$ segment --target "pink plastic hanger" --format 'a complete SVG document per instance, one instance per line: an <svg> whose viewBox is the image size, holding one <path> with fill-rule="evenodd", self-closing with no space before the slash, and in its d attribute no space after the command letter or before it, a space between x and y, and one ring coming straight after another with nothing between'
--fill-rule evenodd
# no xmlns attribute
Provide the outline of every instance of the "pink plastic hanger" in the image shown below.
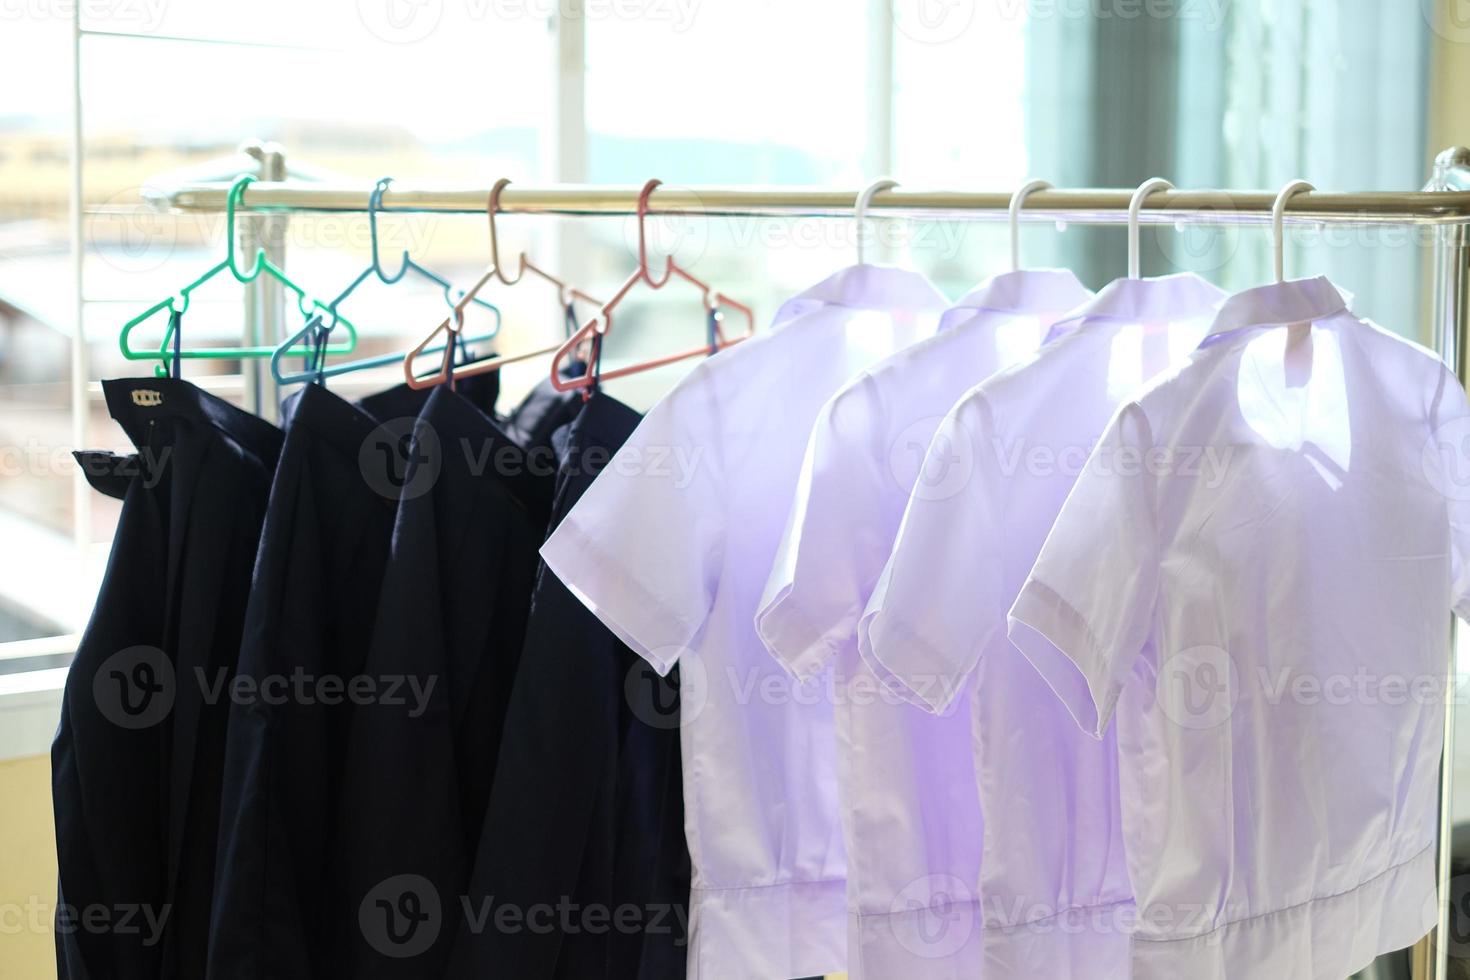
<svg viewBox="0 0 1470 980"><path fill-rule="evenodd" d="M577 331L557 350L551 365L551 383L558 392L582 389L585 399L598 383L647 371L693 357L711 354L749 338L754 332L754 316L751 308L718 291L677 264L672 255L666 256L666 269L662 278L655 280L649 270L645 225L651 193L662 182L654 178L644 185L637 202L639 266L595 317ZM707 313L713 318L713 341L706 345L624 366L608 372L599 371L602 342L612 328L614 310L640 281L655 290L663 288L676 277L698 288ZM562 363L585 343L592 345L586 372L579 377L565 378L561 372ZM730 308L746 318L746 332L734 337L726 337L722 328L721 308Z"/></svg>
<svg viewBox="0 0 1470 980"><path fill-rule="evenodd" d="M415 360L435 339L441 332L458 333L462 327L464 309L493 278L510 287L522 281L527 272L556 287L559 302L565 310L578 300L596 308L601 302L565 282L531 261L523 250L518 257L515 278L507 278L499 256L496 220L501 194L511 180L503 178L496 182L489 194L486 208L489 227L491 257L489 267L456 304L450 316L438 325L422 342L407 353L403 361L406 384L411 388L423 389L457 379L495 372L506 365L557 352L562 345L556 344L507 356L498 356L452 368L455 344L452 336L446 345L439 369L436 373L422 377L416 376L413 367Z"/></svg>

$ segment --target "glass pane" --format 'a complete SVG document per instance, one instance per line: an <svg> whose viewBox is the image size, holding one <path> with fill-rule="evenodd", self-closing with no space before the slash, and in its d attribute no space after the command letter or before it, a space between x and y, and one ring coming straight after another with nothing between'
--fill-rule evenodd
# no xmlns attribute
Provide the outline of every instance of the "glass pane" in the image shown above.
<svg viewBox="0 0 1470 980"><path fill-rule="evenodd" d="M641 4L587 4L587 122L589 133L589 179L595 182L638 183L655 176L671 182L693 184L798 184L859 181L866 138L867 28L852 4L835 0L781 5L735 0L707 0L697 3L652 1Z"/></svg>
<svg viewBox="0 0 1470 980"><path fill-rule="evenodd" d="M911 186L984 190L1018 186L1028 175L1025 136L1025 109L1027 4L946 3L929 0L898 0L894 6L894 170ZM992 222L917 222L902 239L904 259L925 271L951 296L960 296L982 278L1009 264L1009 235L1005 224Z"/></svg>
<svg viewBox="0 0 1470 980"><path fill-rule="evenodd" d="M83 39L85 126L85 296L91 379L151 372L154 361L125 361L116 346L120 325L219 261L226 247L223 215L157 215L139 203L145 185L228 179L252 161L236 152L247 139L280 143L292 177L363 182L394 174L416 183L488 184L496 176L533 181L544 172L541 126L551 116L550 93L550 35L540 14L494 19L489 9L449 5L417 34L401 19L395 35L380 22L365 24L356 12L342 24L260 12L261 23L277 25L272 41L292 44L284 48L93 35ZM366 215L328 214L271 218L244 215L240 223L281 237L289 275L323 301L337 297L368 264L371 238ZM485 265L487 240L484 218L388 214L378 222L384 267L394 271L404 251L453 282L471 281ZM440 288L408 278L393 288L369 281L341 309L361 330L360 356L405 350L430 330L448 309ZM245 317L246 288L224 273L192 295L183 335L191 348L259 343ZM168 31L198 37L227 36L240 19L238 10L192 2L168 8ZM239 360L186 360L185 375L230 400L246 401ZM89 445L126 448L99 399L92 399ZM402 372L387 367L339 386L347 393L398 383ZM93 494L95 541L109 541L116 504ZM132 346L145 349L162 342L165 314L138 326ZM281 327L294 333L304 319L290 302ZM506 344L515 339L511 306L506 306ZM484 331L491 318L472 315L470 329ZM292 23L289 39L277 28ZM484 92L485 103L464 96Z"/></svg>
<svg viewBox="0 0 1470 980"><path fill-rule="evenodd" d="M587 75L588 179L594 182L638 185L655 176L683 190L711 184L859 184L863 180L868 131L867 25L861 7L835 0L781 5L734 0L706 0L700 3L653 3L637 6L587 5ZM758 325L766 326L780 301L853 260L854 238L849 224L814 219L662 217L652 220L654 256L670 252L699 275L755 307ZM697 294L687 289L655 293L639 288L628 300L624 322L633 328L609 338L607 365L702 344L706 330ZM637 255L635 221L579 222L579 267L592 282L615 284L631 270ZM695 361L636 377L609 389L634 403L647 404Z"/></svg>
<svg viewBox="0 0 1470 980"><path fill-rule="evenodd" d="M72 582L72 484L75 468L71 458L70 357L74 312L70 258L69 189L70 23L64 16L7 17L0 32L0 91L26 94L0 115L0 273L0 541L8 560L0 564L0 642L58 634L68 629L80 601Z"/></svg>

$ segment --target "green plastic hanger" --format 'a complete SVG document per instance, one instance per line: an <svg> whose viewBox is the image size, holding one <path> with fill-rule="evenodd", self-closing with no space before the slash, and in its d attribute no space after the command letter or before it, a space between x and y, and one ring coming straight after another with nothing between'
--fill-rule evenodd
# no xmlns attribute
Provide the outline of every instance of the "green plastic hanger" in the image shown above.
<svg viewBox="0 0 1470 980"><path fill-rule="evenodd" d="M154 371L162 376L169 372L163 362L170 358L203 359L269 358L276 352L275 346L225 347L170 352L173 331L189 305L190 293L227 269L239 283L250 283L265 272L296 296L298 307L304 316L329 315L347 331L344 342L326 348L329 353L351 353L357 345L357 329L345 318L335 314L324 304L312 298L267 257L263 248L258 249L252 269L242 273L235 264L235 213L247 185L256 179L250 175L242 175L232 184L227 200L226 254L223 260L181 289L179 293L156 304L123 325L119 338L119 346L124 357L130 360L157 360L161 362ZM131 332L138 325L164 309L172 315L160 348L154 350L134 350L129 343ZM304 356L312 351L308 344L297 351Z"/></svg>

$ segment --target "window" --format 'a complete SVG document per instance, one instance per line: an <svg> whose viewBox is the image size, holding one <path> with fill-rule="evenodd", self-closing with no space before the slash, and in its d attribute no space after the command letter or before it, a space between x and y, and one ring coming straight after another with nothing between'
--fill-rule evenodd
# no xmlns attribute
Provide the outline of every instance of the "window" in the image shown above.
<svg viewBox="0 0 1470 980"><path fill-rule="evenodd" d="M0 527L34 562L0 568L0 640L76 629L89 599L72 601L78 567L96 568L110 538L116 503L75 487L72 445L124 447L98 396L97 379L151 368L119 356L118 325L215 260L224 246L221 215L157 215L138 203L150 185L222 178L258 163L240 150L245 141L280 144L291 177L366 182L382 177L486 186L496 179L637 184L655 175L674 188L714 184L858 184L887 169L911 186L1006 187L1036 175L1070 186L1128 185L1157 172L1184 186L1275 186L1300 173L1334 189L1413 188L1423 182L1428 23L1383 9L1350 17L1340 5L983 3L888 0L857 6L836 0L784 6L768 0L370 0L344 5L113 2L82 5L82 101L85 388L74 402L70 357L75 316L70 259L70 19L67 5L6 6L0 40L0 85L24 95L24 111L0 115L0 428ZM819 219L666 217L654 221L655 243L753 304L764 321L783 298L851 259L856 241L851 223ZM1340 274L1367 313L1407 333L1416 331L1420 263L1427 241L1366 227L1296 252L1294 269ZM889 221L868 228L877 254L913 264L955 296L1006 261L1006 235L1000 223ZM632 266L634 223L624 219L508 218L501 222L507 252L525 246L595 293L610 294ZM364 215L318 214L241 220L281 240L290 270L327 296L367 264L369 235ZM1238 288L1267 272L1266 234L1232 228L1148 231L1146 272L1194 268ZM387 262L404 250L458 282L473 278L487 259L484 217L388 213L379 222ZM367 353L402 350L429 330L444 306L433 288L365 286L351 301ZM1120 230L1031 227L1023 245L1029 264L1070 264L1097 286L1122 271ZM610 342L611 361L704 336L697 302L637 293L638 328ZM184 325L191 343L232 344L253 328L242 287L224 280L202 290ZM503 350L543 344L565 326L556 310L531 288L500 293ZM195 360L188 375L229 398L250 399L262 365ZM686 364L630 381L631 401L651 401ZM535 361L507 372L507 388L528 388L545 368ZM388 369L343 382L352 391L393 383ZM139 338L160 338L162 323L140 327Z"/></svg>

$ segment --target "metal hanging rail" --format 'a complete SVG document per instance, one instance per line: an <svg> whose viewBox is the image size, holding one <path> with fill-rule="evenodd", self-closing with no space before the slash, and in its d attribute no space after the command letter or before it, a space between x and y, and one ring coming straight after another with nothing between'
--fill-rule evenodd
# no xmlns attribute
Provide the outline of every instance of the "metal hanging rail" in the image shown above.
<svg viewBox="0 0 1470 980"><path fill-rule="evenodd" d="M1291 199L1287 221L1411 225L1470 224L1470 189L1433 191L1344 193L1310 192ZM649 213L679 213L718 216L775 215L823 217L851 217L859 189L752 187L678 187L663 185L652 196ZM1149 196L1141 220L1152 223L1269 224L1275 191L1167 190ZM535 187L511 185L502 193L499 210L504 213L586 216L635 214L639 188L571 185ZM244 210L267 212L366 212L372 185L260 181L249 186L240 204ZM979 192L910 190L902 188L877 192L871 206L891 216L1006 220L1011 191ZM1132 189L1060 189L1036 191L1025 199L1024 220L1108 225L1125 223ZM384 211L483 214L491 188L428 187L396 182L383 196ZM158 211L223 213L229 184L204 182L167 189L145 188L143 198Z"/></svg>

